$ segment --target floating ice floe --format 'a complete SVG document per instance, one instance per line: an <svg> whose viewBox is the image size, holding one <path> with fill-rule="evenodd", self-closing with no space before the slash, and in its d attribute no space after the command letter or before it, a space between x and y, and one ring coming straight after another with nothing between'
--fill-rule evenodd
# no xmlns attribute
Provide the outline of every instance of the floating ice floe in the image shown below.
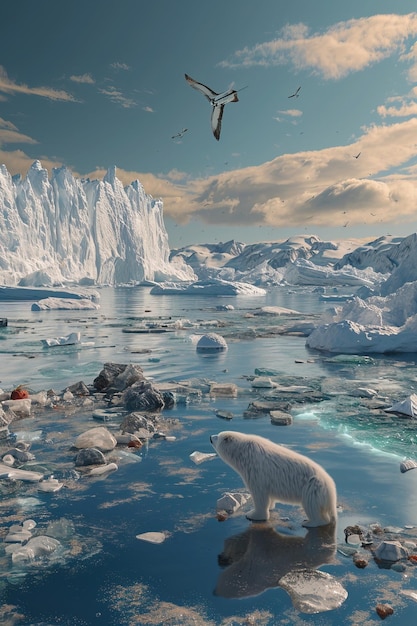
<svg viewBox="0 0 417 626"><path fill-rule="evenodd" d="M136 535L137 539L152 543L157 544L163 543L168 536L169 536L168 533L163 532L149 531L151 532L147 532Z"/></svg>
<svg viewBox="0 0 417 626"><path fill-rule="evenodd" d="M80 343L80 336L81 338L80 332L73 332L66 336L48 339L43 339L41 340L44 347L66 346L67 345L75 345Z"/></svg>
<svg viewBox="0 0 417 626"><path fill-rule="evenodd" d="M55 310L96 310L100 308L100 305L94 302L90 299L80 299L62 298L48 297L32 304L31 309L32 311Z"/></svg>
<svg viewBox="0 0 417 626"><path fill-rule="evenodd" d="M227 350L228 346L224 338L216 333L208 333L201 336L197 343L196 347L197 351L222 351Z"/></svg>
<svg viewBox="0 0 417 626"><path fill-rule="evenodd" d="M39 472L32 471L14 468L0 462L0 478L6 478L19 480L31 482L38 482L43 478L43 474Z"/></svg>
<svg viewBox="0 0 417 626"><path fill-rule="evenodd" d="M248 283L235 281L230 281L219 279L212 279L210 280L202 280L191 283L180 283L168 282L155 285L150 292L153 295L197 295L220 296L237 296L239 295L252 296L266 295L266 290Z"/></svg>
<svg viewBox="0 0 417 626"><path fill-rule="evenodd" d="M402 401L394 404L391 407L384 409L386 413L387 412L397 413L408 416L412 418L417 419L417 394L411 394L409 397Z"/></svg>
<svg viewBox="0 0 417 626"><path fill-rule="evenodd" d="M226 492L217 500L216 507L216 511L225 511L230 514L235 512L245 504L250 498L250 494L243 493L237 492Z"/></svg>
<svg viewBox="0 0 417 626"><path fill-rule="evenodd" d="M40 491L47 492L51 492L53 493L58 491L63 487L63 483L60 482L52 476L47 479L40 481L38 485L38 490Z"/></svg>
<svg viewBox="0 0 417 626"><path fill-rule="evenodd" d="M195 452L191 453L189 458L197 465L209 460L211 460L216 457L217 457L217 453L205 453L197 451L193 451Z"/></svg>
<svg viewBox="0 0 417 626"><path fill-rule="evenodd" d="M341 606L348 596L348 592L344 588L337 580L328 573L315 570L303 569L302 570L290 572L284 576L279 581L279 586L286 590L290 597L295 608L304 613L314 614L336 609Z"/></svg>

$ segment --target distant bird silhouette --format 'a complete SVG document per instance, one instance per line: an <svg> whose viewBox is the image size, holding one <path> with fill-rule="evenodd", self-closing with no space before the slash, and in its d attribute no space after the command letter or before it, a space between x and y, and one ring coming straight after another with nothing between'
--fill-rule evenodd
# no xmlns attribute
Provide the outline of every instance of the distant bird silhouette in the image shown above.
<svg viewBox="0 0 417 626"><path fill-rule="evenodd" d="M212 106L211 124L213 133L217 141L220 138L221 126L224 108L225 105L230 102L237 102L238 100L237 90L231 88L221 93L217 93L205 85L194 80L189 75L185 74L186 81L194 88L201 93L208 99Z"/></svg>
<svg viewBox="0 0 417 626"><path fill-rule="evenodd" d="M353 155L354 158L357 159L358 159L361 154L361 153L360 151L357 155Z"/></svg>
<svg viewBox="0 0 417 626"><path fill-rule="evenodd" d="M287 97L289 98L293 98L293 97L297 98L299 97L299 93L301 89L301 86L299 86L296 91L292 94Z"/></svg>
<svg viewBox="0 0 417 626"><path fill-rule="evenodd" d="M183 136L188 130L187 128L183 128L180 132L176 134L171 137L173 139L178 138L182 138Z"/></svg>

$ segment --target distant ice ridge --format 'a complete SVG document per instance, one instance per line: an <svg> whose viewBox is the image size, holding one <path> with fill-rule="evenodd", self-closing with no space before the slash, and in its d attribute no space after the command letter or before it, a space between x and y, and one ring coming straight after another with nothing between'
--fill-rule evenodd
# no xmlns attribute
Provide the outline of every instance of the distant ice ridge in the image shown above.
<svg viewBox="0 0 417 626"><path fill-rule="evenodd" d="M48 173L37 159L32 165L24 179L11 176L4 165L0 166L0 284L8 285L43 286L77 282L83 284L118 284L165 280L195 280L194 271L179 258L170 263L168 237L163 220L163 203L146 194L140 182L136 180L126 187L116 178L116 167L110 168L103 180L76 179L66 167L55 168L49 181Z"/></svg>

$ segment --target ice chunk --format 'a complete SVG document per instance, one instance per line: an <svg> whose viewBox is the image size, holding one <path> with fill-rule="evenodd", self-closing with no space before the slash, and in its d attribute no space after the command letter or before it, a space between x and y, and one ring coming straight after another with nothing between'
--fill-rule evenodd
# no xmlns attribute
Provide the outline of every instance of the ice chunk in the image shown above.
<svg viewBox="0 0 417 626"><path fill-rule="evenodd" d="M38 482L43 478L43 474L33 471L18 469L10 467L0 462L0 478L8 478L26 481L33 482Z"/></svg>
<svg viewBox="0 0 417 626"><path fill-rule="evenodd" d="M38 485L38 490L45 492L56 492L60 490L63 486L63 483L61 483L56 479L51 476L51 477L45 480L41 481Z"/></svg>
<svg viewBox="0 0 417 626"><path fill-rule="evenodd" d="M303 569L302 570L290 572L284 576L279 581L279 586L286 590L290 596L293 604L296 609L304 613L313 614L319 613L335 609L342 605L348 596L348 593L340 583L328 573L315 570Z"/></svg>
<svg viewBox="0 0 417 626"><path fill-rule="evenodd" d="M196 347L197 351L210 351L208 352L217 351L222 351L227 350L228 346L224 338L216 333L208 333L201 336L197 343Z"/></svg>
<svg viewBox="0 0 417 626"><path fill-rule="evenodd" d="M92 469L89 473L89 475L102 475L107 474L118 469L118 467L116 463L112 462L105 465L98 466Z"/></svg>
<svg viewBox="0 0 417 626"><path fill-rule="evenodd" d="M385 412L389 412L398 413L408 416L412 418L417 419L417 394L412 394L403 401L395 403L390 407L385 409Z"/></svg>
<svg viewBox="0 0 417 626"><path fill-rule="evenodd" d="M160 544L160 543L164 542L167 537L167 534L163 532L159 532L151 531L152 532L147 532L137 535L136 534L136 538L144 541L156 544Z"/></svg>
<svg viewBox="0 0 417 626"><path fill-rule="evenodd" d="M14 400L7 400L2 402L3 407L11 410L15 413L19 415L19 417L24 416L29 416L31 409L31 401L28 397L24 399Z"/></svg>
<svg viewBox="0 0 417 626"><path fill-rule="evenodd" d="M413 469L417 468L417 464L414 460L410 459L406 459L400 463L400 469L401 473L404 473L412 469ZM2 461L6 462L4 456Z"/></svg>
<svg viewBox="0 0 417 626"><path fill-rule="evenodd" d="M53 347L65 345L74 345L80 343L80 332L73 332L66 336L49 339L43 339L41 340L44 347Z"/></svg>
<svg viewBox="0 0 417 626"><path fill-rule="evenodd" d="M190 453L190 459L197 465L208 460L210 460L217 456L217 454L215 453L203 453L198 451L194 451L191 455Z"/></svg>
<svg viewBox="0 0 417 626"><path fill-rule="evenodd" d="M104 452L112 450L117 445L117 441L110 431L104 427L96 427L86 431L78 436L74 444L76 448L82 449L85 448L96 448Z"/></svg>
<svg viewBox="0 0 417 626"><path fill-rule="evenodd" d="M53 538L48 536L43 536L41 535L30 539L26 545L17 550L12 553L12 560L13 564L30 562L40 557L49 555L55 551L60 546L60 542Z"/></svg>

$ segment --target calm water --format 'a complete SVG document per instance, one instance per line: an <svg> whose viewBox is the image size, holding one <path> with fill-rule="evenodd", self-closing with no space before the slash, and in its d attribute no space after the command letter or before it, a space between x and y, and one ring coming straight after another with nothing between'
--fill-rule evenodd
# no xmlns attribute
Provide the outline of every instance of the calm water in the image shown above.
<svg viewBox="0 0 417 626"><path fill-rule="evenodd" d="M30 312L30 303L0 303L0 315L9 317L9 327L0 334L0 387L6 390L23 383L35 391L52 388L60 390L81 379L90 384L106 361L139 363L154 383L195 379L238 384L238 398L204 396L201 401L180 404L163 415L176 423L171 427L176 441L152 440L144 450L117 458L119 469L103 479L71 479L73 463L72 441L83 430L99 425L88 411L83 414L50 414L13 423L20 437L38 431L31 448L37 460L31 465L64 480L66 487L57 493L40 493L34 483L0 483L0 528L3 539L12 524L34 518L39 535L59 524L63 549L56 562L47 561L16 569L0 543L0 623L31 625L105 625L164 624L193 625L377 624L376 603L389 602L396 612L388 618L390 624L414 625L417 603L400 595L400 589L417 590L416 567L402 573L377 567L373 560L365 570L356 569L351 559L316 546L312 565L331 574L350 594L340 609L313 615L298 612L277 580L296 563L308 561L310 538L302 527L303 512L296 507L278 506L269 526L257 533L241 512L220 524L215 517L216 500L225 492L242 489L240 478L218 458L196 466L188 457L193 451L212 452L208 436L225 428L256 433L291 446L325 466L337 483L340 511L335 540L344 541L343 529L349 524L378 522L384 526L417 526L417 470L400 475L399 462L404 456L417 459L415 422L375 412L351 393L358 387L371 387L394 403L416 390L415 358L336 359L306 350L304 337L275 334L277 328L288 320L252 315L258 306L278 305L316 316L327 306L314 292L276 290L261 298L224 298L151 296L147 288L102 289L99 311L68 311ZM242 414L256 395L249 382L257 367L281 372L283 383L312 383L330 396L328 401L296 407L292 427L273 427L267 417L246 420ZM233 572L219 556L223 551L238 550L242 543L251 546L247 595L238 599L227 597L233 582ZM192 335L215 331L225 337L229 347L225 353L210 357L197 354ZM79 330L86 345L43 350L40 339L67 335ZM186 319L188 328L159 334L122 332L152 322L171 324ZM159 546L138 540L135 535L149 531L165 531L168 538ZM234 414L230 423L215 416L217 408ZM216 311L218 304L234 304L234 311ZM298 551L293 548L295 537L307 538ZM415 527L407 530L415 542ZM221 321L222 328L213 326L213 320Z"/></svg>

